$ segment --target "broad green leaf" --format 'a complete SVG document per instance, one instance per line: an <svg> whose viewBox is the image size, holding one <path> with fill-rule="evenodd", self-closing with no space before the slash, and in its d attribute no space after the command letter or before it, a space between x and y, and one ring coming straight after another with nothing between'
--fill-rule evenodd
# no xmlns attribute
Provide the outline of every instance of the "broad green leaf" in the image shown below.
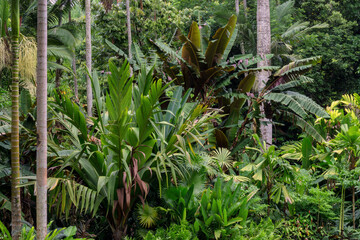
<svg viewBox="0 0 360 240"><path fill-rule="evenodd" d="M234 14L229 20L226 26L219 28L213 37L213 40L210 41L207 49L205 54L205 58L206 62L208 64L208 68L213 66L217 63L219 63L226 48L231 38L236 26L237 18Z"/></svg>

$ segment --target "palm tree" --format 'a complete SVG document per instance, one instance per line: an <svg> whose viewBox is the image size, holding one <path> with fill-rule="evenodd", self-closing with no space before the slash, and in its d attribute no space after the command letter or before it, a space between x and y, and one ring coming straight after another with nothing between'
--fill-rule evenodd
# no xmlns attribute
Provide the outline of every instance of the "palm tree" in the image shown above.
<svg viewBox="0 0 360 240"><path fill-rule="evenodd" d="M20 19L19 0L11 0L11 24L12 32L11 30L12 50L13 57L12 70L12 91L11 96L12 100L11 121L11 181L11 192L12 226L12 236L14 240L20 239L21 233L21 209L20 190L19 186L20 182L19 178L20 176L20 168L19 145L19 47L20 25Z"/></svg>
<svg viewBox="0 0 360 240"><path fill-rule="evenodd" d="M263 61L258 62L258 68L263 67L270 66L270 61L266 58L266 54L271 54L271 39L270 16L270 7L269 0L258 0L257 3L257 54L263 58ZM270 120L265 117L260 120L260 128L261 136L267 145L271 145L272 141L272 126ZM267 71L263 70L257 74L257 83L255 89L256 92L260 92L265 86L268 80L271 73ZM261 112L264 113L264 103L261 106Z"/></svg>
<svg viewBox="0 0 360 240"><path fill-rule="evenodd" d="M37 149L37 168L36 172L37 190L36 211L37 215L37 239L41 240L45 239L47 232L47 0L39 0L38 3L37 36L38 40L37 59L37 132L38 136Z"/></svg>
<svg viewBox="0 0 360 240"><path fill-rule="evenodd" d="M91 51L91 15L90 0L85 0L85 4L86 22L86 65L88 69L89 73L91 73L92 64L91 59L92 58ZM87 84L87 110L88 114L91 118L92 115L92 111L93 99L92 93L91 80L89 76L86 76L87 81L86 86Z"/></svg>

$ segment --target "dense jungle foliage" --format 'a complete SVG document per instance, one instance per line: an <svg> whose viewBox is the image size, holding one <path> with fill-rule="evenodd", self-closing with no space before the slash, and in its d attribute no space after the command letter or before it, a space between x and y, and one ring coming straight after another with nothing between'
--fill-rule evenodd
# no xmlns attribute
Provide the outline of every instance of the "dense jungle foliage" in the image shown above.
<svg viewBox="0 0 360 240"><path fill-rule="evenodd" d="M92 70L87 64L85 0L49 0L47 7L47 197L48 234L45 239L143 239L147 240L186 239L272 240L283 239L360 239L360 95L360 0L270 0L271 53L258 55L257 20L259 0L95 0L91 1L91 32ZM19 74L20 80L19 103L20 187L21 205L21 239L36 239L36 196L39 189L36 177L37 152L39 133L37 121L39 101L36 95L37 36L38 0L24 0L20 2ZM11 222L13 210L11 202L12 188L12 129L13 49L12 32L14 0L0 0L0 239L15 239ZM272 127L272 143L266 142L261 129L266 118ZM263 88L257 91L259 72L268 72L268 80ZM91 81L93 110L88 112L87 75ZM131 18L130 31L132 39L129 46L129 27L125 22ZM267 60L271 62L266 67L258 64ZM125 1L130 1L128 16Z"/></svg>

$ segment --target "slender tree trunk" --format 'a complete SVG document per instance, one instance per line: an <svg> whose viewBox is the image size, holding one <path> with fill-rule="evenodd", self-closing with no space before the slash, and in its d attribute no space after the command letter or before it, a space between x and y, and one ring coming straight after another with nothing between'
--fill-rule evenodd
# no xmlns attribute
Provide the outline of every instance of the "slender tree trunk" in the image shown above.
<svg viewBox="0 0 360 240"><path fill-rule="evenodd" d="M257 54L265 60L258 62L258 67L264 67L270 65L270 61L266 58L266 54L271 54L271 39L270 16L270 11L269 0L258 0L257 3ZM272 145L272 126L270 120L265 117L260 120L260 130L262 138L268 145ZM265 86L269 78L271 72L262 70L257 75L256 91L261 92ZM262 113L265 114L264 103L260 107Z"/></svg>
<svg viewBox="0 0 360 240"><path fill-rule="evenodd" d="M239 15L239 0L235 0L235 9L236 15Z"/></svg>
<svg viewBox="0 0 360 240"><path fill-rule="evenodd" d="M37 39L38 39L37 60L37 118L37 165L36 176L37 196L36 200L37 226L37 240L44 240L47 233L47 0L38 0Z"/></svg>
<svg viewBox="0 0 360 240"><path fill-rule="evenodd" d="M245 18L247 18L247 0L243 0L244 12Z"/></svg>
<svg viewBox="0 0 360 240"><path fill-rule="evenodd" d="M127 22L127 26L128 42L128 52L129 60L133 59L132 58L132 54L131 49L132 44L131 27L130 10L130 0L126 0L126 10ZM131 74L132 76L132 68L130 68Z"/></svg>
<svg viewBox="0 0 360 240"><path fill-rule="evenodd" d="M78 100L78 85L76 71L77 73L76 64L76 49L74 46L74 56L72 60L72 68L74 75L74 92L76 100L77 102ZM68 19L69 23L71 23L72 19L71 11L70 9ZM70 4L72 4L72 0L70 0Z"/></svg>
<svg viewBox="0 0 360 240"><path fill-rule="evenodd" d="M55 87L57 92L60 93L61 78L62 74L62 69L57 68L55 71ZM62 63L61 59L57 59L56 62L57 64L61 65Z"/></svg>
<svg viewBox="0 0 360 240"><path fill-rule="evenodd" d="M92 63L91 42L91 13L90 0L85 0L86 23L86 65L88 69L90 74L92 73ZM93 97L92 94L91 80L89 76L86 76L86 82L87 88L86 86L87 92L87 110L88 116L92 116Z"/></svg>
<svg viewBox="0 0 360 240"><path fill-rule="evenodd" d="M20 173L20 167L19 144L19 34L20 36L19 0L11 0L11 26L12 30L11 33L13 61L12 66L12 90L11 97L12 101L11 126L11 195L12 231L11 235L13 240L19 240L21 233L21 209L20 186L19 188L20 180L19 181Z"/></svg>
<svg viewBox="0 0 360 240"><path fill-rule="evenodd" d="M356 229L356 225L355 210L356 199L355 196L355 186L352 186L352 212L353 228ZM356 165L357 159L354 155L353 151L350 151L349 156L350 164L349 169L350 171L354 169L355 169Z"/></svg>
<svg viewBox="0 0 360 240"><path fill-rule="evenodd" d="M236 15L238 16L240 12L239 5L239 0L235 0L235 5ZM243 54L245 54L245 50L243 38L240 43L241 54L245 55ZM247 75L246 73L245 75Z"/></svg>
<svg viewBox="0 0 360 240"><path fill-rule="evenodd" d="M353 224L353 228L356 229L356 225L355 210L355 206L356 202L355 195L355 188L353 185L352 190L352 216Z"/></svg>
<svg viewBox="0 0 360 240"><path fill-rule="evenodd" d="M76 61L76 57L74 54L74 57L72 61L72 68L74 75L74 91L76 100L78 101L79 97L78 96L78 87L77 76Z"/></svg>

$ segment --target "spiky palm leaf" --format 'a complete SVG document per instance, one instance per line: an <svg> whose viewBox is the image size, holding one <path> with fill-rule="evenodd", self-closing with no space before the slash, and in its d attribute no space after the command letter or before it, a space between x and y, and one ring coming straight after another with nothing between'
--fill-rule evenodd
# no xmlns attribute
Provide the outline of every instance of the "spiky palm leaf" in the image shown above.
<svg viewBox="0 0 360 240"><path fill-rule="evenodd" d="M153 207L149 206L149 205L150 204L146 203L142 205L140 203L138 206L138 218L140 222L141 225L146 228L150 228L154 226L159 218L158 215L157 209Z"/></svg>
<svg viewBox="0 0 360 240"><path fill-rule="evenodd" d="M221 168L225 168L224 167L228 169L232 167L233 163L233 158L232 160L231 152L226 148L219 148L212 151L212 158L216 165L217 165Z"/></svg>

